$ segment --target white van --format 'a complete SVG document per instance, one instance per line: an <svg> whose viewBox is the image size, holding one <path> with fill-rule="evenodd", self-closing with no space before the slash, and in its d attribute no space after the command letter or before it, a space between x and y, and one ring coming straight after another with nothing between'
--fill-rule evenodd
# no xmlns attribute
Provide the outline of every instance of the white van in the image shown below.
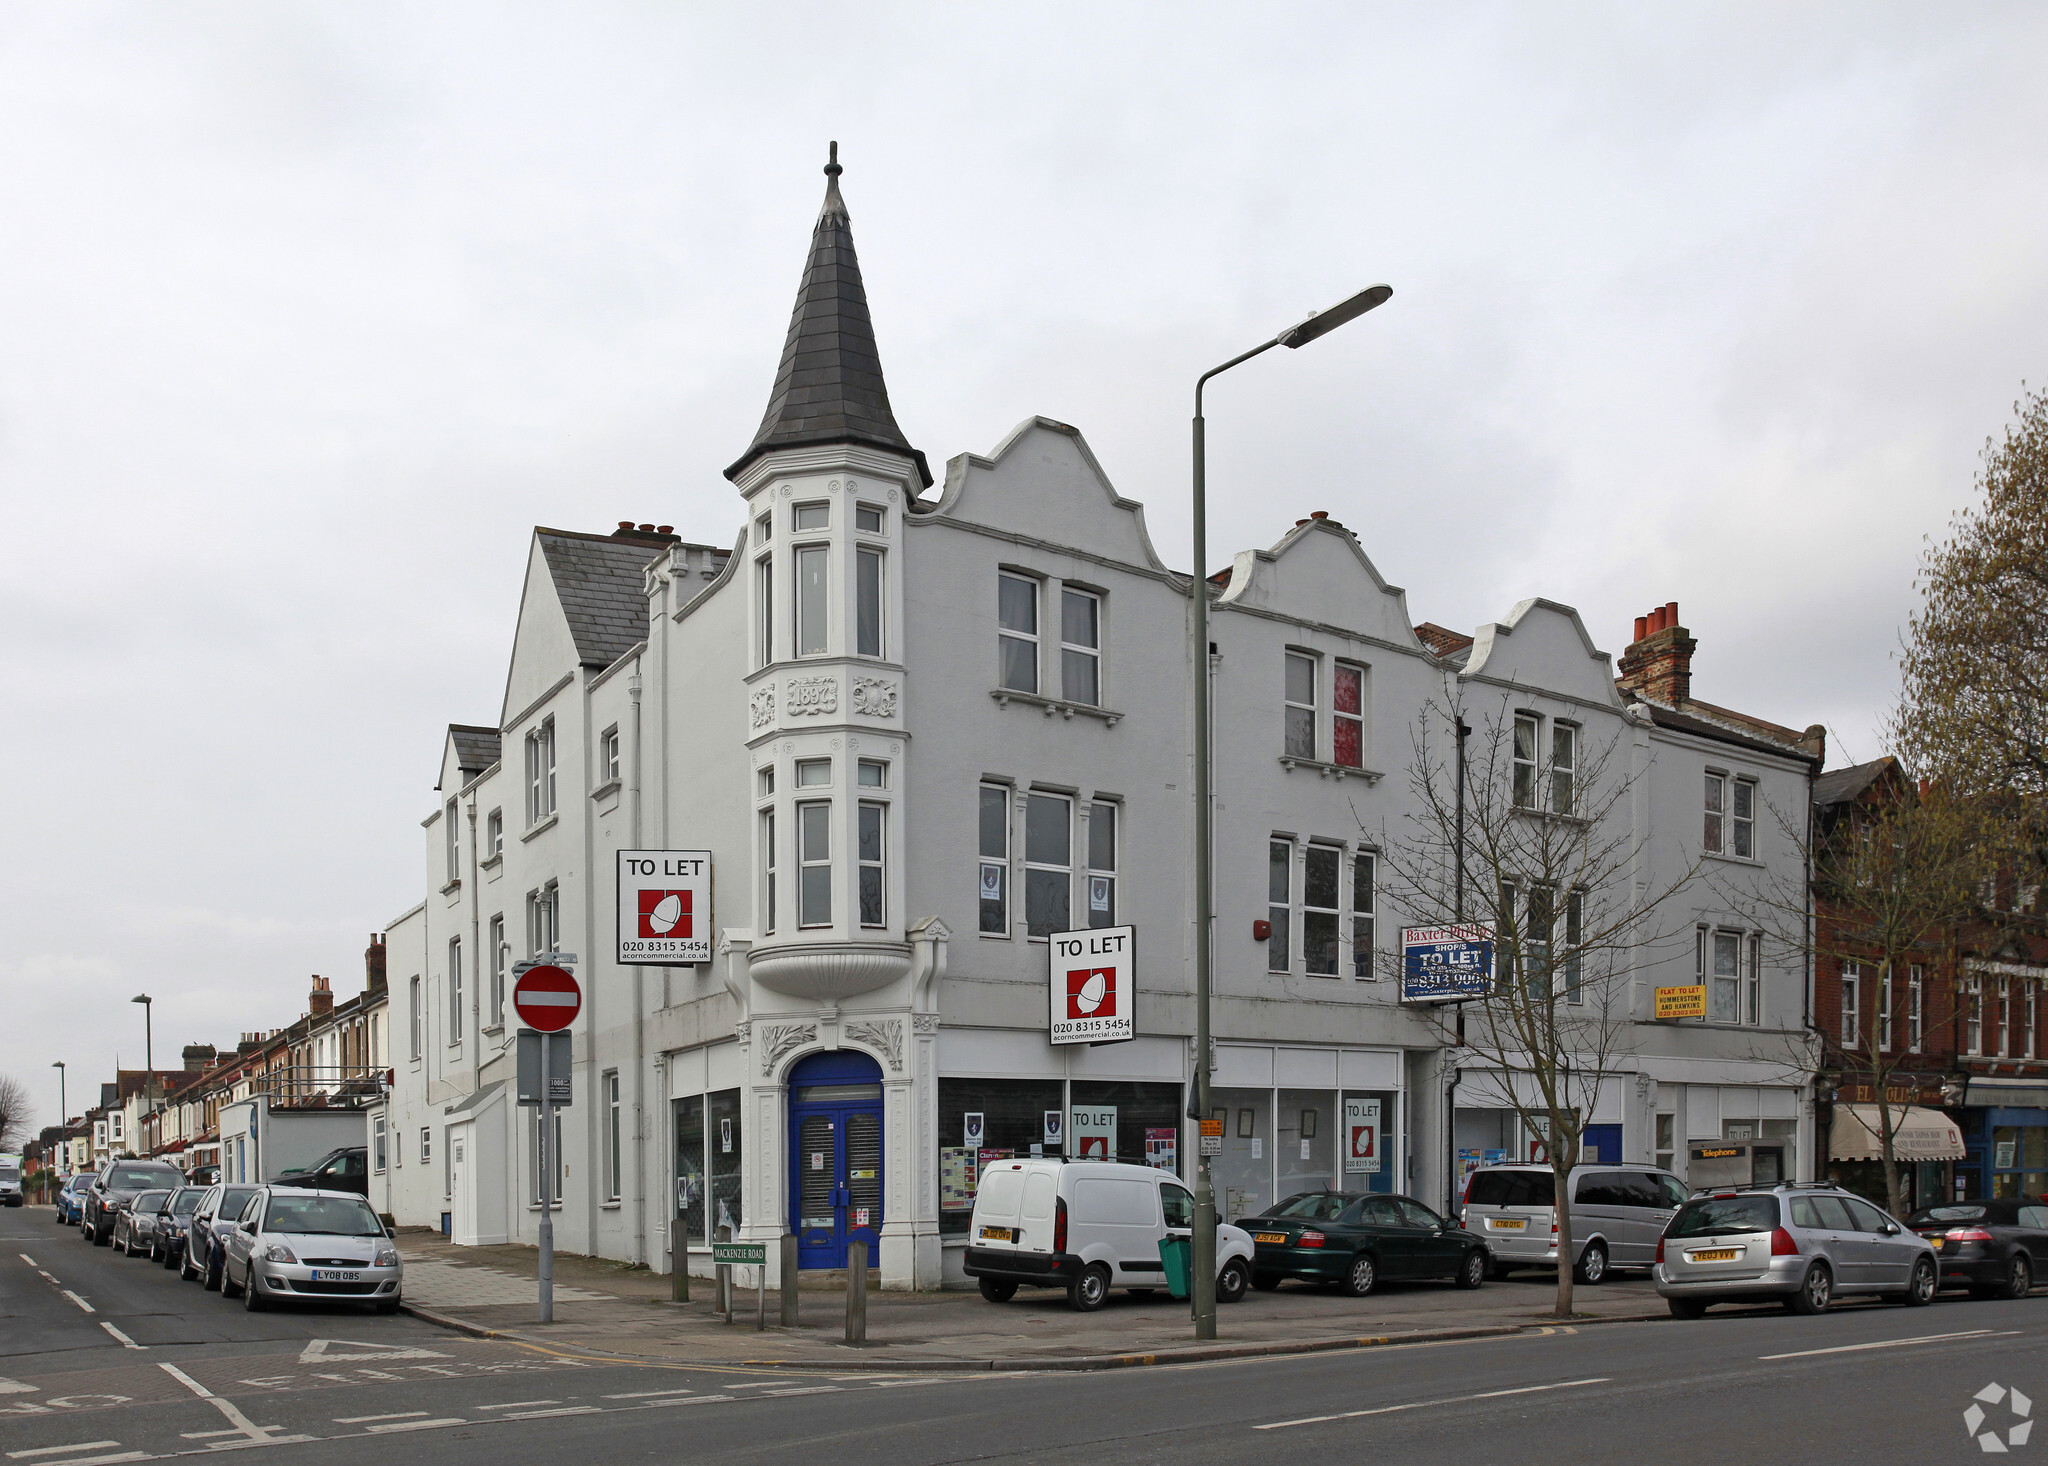
<svg viewBox="0 0 2048 1466"><path fill-rule="evenodd" d="M1101 1307L1112 1286L1145 1293L1166 1285L1160 1243L1169 1236L1190 1237L1193 1218L1193 1194L1172 1174L1152 1167L1109 1162L1021 1159L992 1162L980 1178L965 1260L966 1274L978 1279L982 1296L997 1303L1010 1300L1020 1286L1065 1287L1072 1307L1087 1312ZM1254 1247L1250 1235L1236 1226L1219 1223L1217 1237L1217 1298L1226 1303L1240 1300L1249 1284Z"/></svg>

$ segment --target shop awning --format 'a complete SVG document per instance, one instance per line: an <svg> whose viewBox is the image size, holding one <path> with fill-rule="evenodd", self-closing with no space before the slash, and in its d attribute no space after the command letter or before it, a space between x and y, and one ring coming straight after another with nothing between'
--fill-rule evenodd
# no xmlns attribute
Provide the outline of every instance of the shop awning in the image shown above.
<svg viewBox="0 0 2048 1466"><path fill-rule="evenodd" d="M1962 1160L1967 1154L1960 1128L1942 1112L1922 1107L1907 1106L1893 1108L1893 1157L1903 1161ZM1834 1108L1829 1147L1831 1159L1845 1161L1881 1160L1883 1156L1878 1108L1875 1104L1837 1104Z"/></svg>

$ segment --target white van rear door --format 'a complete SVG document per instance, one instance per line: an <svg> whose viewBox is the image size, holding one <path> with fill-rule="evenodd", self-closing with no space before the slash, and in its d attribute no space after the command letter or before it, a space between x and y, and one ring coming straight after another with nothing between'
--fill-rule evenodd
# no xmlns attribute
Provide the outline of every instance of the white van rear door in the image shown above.
<svg viewBox="0 0 2048 1466"><path fill-rule="evenodd" d="M973 1219L973 1242L982 1247L1014 1248L1019 1245L1025 1174L1020 1167L996 1161L980 1176Z"/></svg>

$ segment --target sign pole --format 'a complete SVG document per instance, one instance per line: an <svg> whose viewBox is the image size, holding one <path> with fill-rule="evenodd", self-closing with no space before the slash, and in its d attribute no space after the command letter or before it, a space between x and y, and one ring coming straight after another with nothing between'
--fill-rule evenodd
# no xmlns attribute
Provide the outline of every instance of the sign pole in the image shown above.
<svg viewBox="0 0 2048 1466"><path fill-rule="evenodd" d="M540 1086L538 1163L541 1210L538 1232L538 1321L544 1324L553 1322L553 1264L554 1238L552 1216L551 1118L553 1113L549 1062L551 1045L548 1034L543 1034L540 1046Z"/></svg>

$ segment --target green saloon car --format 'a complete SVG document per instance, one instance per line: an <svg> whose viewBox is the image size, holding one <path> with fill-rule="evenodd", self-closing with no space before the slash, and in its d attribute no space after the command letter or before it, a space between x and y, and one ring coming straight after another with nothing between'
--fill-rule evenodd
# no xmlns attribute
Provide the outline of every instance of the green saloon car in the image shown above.
<svg viewBox="0 0 2048 1466"><path fill-rule="evenodd" d="M1240 1219L1237 1224L1254 1235L1253 1285L1267 1290L1290 1278L1328 1286L1341 1286L1353 1296L1368 1296L1382 1280L1451 1279L1460 1289L1480 1287L1489 1269L1489 1253L1482 1238L1447 1221L1414 1199L1401 1195L1313 1192L1291 1196L1259 1216Z"/></svg>

